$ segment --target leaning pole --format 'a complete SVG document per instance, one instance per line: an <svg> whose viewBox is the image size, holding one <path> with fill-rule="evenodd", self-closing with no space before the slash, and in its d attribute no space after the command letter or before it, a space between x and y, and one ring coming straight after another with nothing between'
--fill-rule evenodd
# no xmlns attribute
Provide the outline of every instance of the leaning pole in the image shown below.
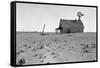
<svg viewBox="0 0 100 68"><path fill-rule="evenodd" d="M44 35L45 23L42 30L42 35Z"/></svg>

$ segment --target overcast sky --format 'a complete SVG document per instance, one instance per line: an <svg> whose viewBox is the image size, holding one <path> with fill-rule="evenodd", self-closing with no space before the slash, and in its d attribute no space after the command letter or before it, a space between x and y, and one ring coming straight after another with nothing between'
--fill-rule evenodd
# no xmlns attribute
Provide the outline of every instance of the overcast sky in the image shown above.
<svg viewBox="0 0 100 68"><path fill-rule="evenodd" d="M96 8L86 7L82 7L66 6L51 5L35 4L19 3L17 3L17 16L16 23L17 31L42 31L43 25L45 24L46 26L44 31L47 32L55 32L55 28L59 27L60 19L68 19L73 20L78 19L77 12L82 12L84 15L81 19L83 22L85 28L84 31L87 32L96 32Z"/></svg>

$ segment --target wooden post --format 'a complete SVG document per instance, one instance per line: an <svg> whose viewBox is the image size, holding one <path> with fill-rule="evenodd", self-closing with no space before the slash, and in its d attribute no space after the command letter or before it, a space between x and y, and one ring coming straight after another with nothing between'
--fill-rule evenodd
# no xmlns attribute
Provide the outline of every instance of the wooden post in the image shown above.
<svg viewBox="0 0 100 68"><path fill-rule="evenodd" d="M45 24L44 24L42 32L42 35L44 35Z"/></svg>

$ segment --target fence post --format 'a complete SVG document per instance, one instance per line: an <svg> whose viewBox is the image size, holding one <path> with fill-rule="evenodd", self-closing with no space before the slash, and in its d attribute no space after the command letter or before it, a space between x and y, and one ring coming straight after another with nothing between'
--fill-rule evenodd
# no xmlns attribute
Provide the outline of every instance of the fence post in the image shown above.
<svg viewBox="0 0 100 68"><path fill-rule="evenodd" d="M42 35L44 35L45 24L44 24L42 32Z"/></svg>

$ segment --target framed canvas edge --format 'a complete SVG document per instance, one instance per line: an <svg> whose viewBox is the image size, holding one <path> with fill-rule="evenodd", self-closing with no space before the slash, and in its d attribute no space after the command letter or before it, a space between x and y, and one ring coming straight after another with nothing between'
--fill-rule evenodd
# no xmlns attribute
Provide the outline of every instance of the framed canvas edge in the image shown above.
<svg viewBox="0 0 100 68"><path fill-rule="evenodd" d="M13 1L11 2L10 3L10 15L11 13L10 18L10 22L11 20L10 27L10 65L14 67L18 67L31 66L38 66L42 65L40 66L45 65L51 65L62 64L66 64L79 63L83 63L94 62L98 62L98 6L88 5L84 5L70 4L66 4L52 3L48 3L38 2L34 2L20 1ZM34 4L38 4L51 5L67 6L71 6L82 7L87 7L96 8L96 47L97 45L96 50L96 60L90 61L82 61L70 62L56 63L42 64L37 64L23 65L16 65L16 3L21 3Z"/></svg>
<svg viewBox="0 0 100 68"><path fill-rule="evenodd" d="M10 38L11 36L10 41L10 46L11 44L10 49L11 47L10 52L10 65L12 66L16 66L16 2L11 2L10 5L10 13L11 11L10 15L11 13L10 18L11 16L10 20L11 18L10 22L11 20L10 27Z"/></svg>

